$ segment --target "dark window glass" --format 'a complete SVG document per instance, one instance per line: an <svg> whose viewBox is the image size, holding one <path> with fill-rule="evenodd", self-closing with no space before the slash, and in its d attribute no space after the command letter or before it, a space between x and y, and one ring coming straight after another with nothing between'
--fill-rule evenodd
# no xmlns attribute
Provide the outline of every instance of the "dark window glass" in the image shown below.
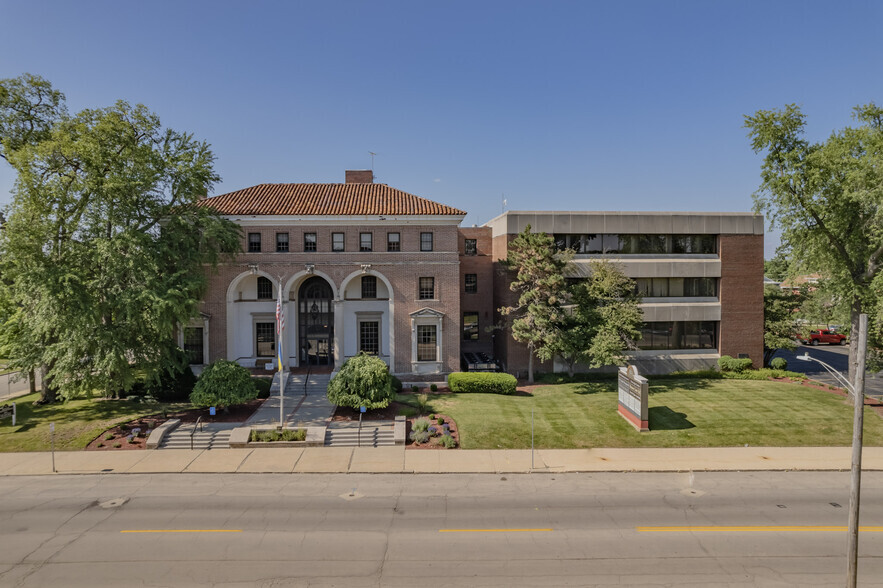
<svg viewBox="0 0 883 588"><path fill-rule="evenodd" d="M304 252L313 252L317 251L317 237L316 233L304 233Z"/></svg>
<svg viewBox="0 0 883 588"><path fill-rule="evenodd" d="M184 330L184 350L189 358L189 364L194 365L202 365L204 361L203 328L199 327L186 327Z"/></svg>
<svg viewBox="0 0 883 588"><path fill-rule="evenodd" d="M433 251L433 232L420 232L420 251Z"/></svg>
<svg viewBox="0 0 883 588"><path fill-rule="evenodd" d="M289 252L289 233L276 233L276 252Z"/></svg>
<svg viewBox="0 0 883 588"><path fill-rule="evenodd" d="M652 297L665 297L669 296L668 282L668 278L652 278L652 291L650 295Z"/></svg>
<svg viewBox="0 0 883 588"><path fill-rule="evenodd" d="M716 349L716 341L717 321L676 321L674 322L650 322L644 323L641 330L642 336L638 343L638 348L648 350L708 349Z"/></svg>
<svg viewBox="0 0 883 588"><path fill-rule="evenodd" d="M479 316L477 312L463 312L463 340L476 341L479 339Z"/></svg>
<svg viewBox="0 0 883 588"><path fill-rule="evenodd" d="M391 232L387 234L388 240L387 250L390 252L397 252L401 250L400 233L396 232Z"/></svg>
<svg viewBox="0 0 883 588"><path fill-rule="evenodd" d="M365 321L359 323L360 333L360 345L359 350L371 355L375 355L379 354L379 322L375 321Z"/></svg>
<svg viewBox="0 0 883 588"><path fill-rule="evenodd" d="M435 299L434 288L434 277L419 277L419 291L418 295L419 299Z"/></svg>
<svg viewBox="0 0 883 588"><path fill-rule="evenodd" d="M332 251L341 252L345 250L345 246L344 233L336 232L332 234Z"/></svg>
<svg viewBox="0 0 883 588"><path fill-rule="evenodd" d="M417 325L417 361L437 361L436 344L436 325Z"/></svg>
<svg viewBox="0 0 883 588"><path fill-rule="evenodd" d="M477 274L465 274L464 278L465 286L465 293L477 293Z"/></svg>
<svg viewBox="0 0 883 588"><path fill-rule="evenodd" d="M647 297L651 296L652 288L652 278L635 278L635 290L637 294L643 297Z"/></svg>
<svg viewBox="0 0 883 588"><path fill-rule="evenodd" d="M275 324L271 322L266 323L256 323L256 343L257 351L256 355L259 357L272 357L275 353Z"/></svg>
<svg viewBox="0 0 883 588"><path fill-rule="evenodd" d="M615 234L605 234L602 238L602 243L603 253L608 254L621 253L620 236Z"/></svg>
<svg viewBox="0 0 883 588"><path fill-rule="evenodd" d="M377 297L377 278L374 276L363 276L361 280L361 298L366 299L373 299Z"/></svg>
<svg viewBox="0 0 883 588"><path fill-rule="evenodd" d="M477 255L477 239L470 239L466 238L465 241L465 246L464 250L466 255Z"/></svg>
<svg viewBox="0 0 883 588"><path fill-rule="evenodd" d="M261 233L248 233L248 252L261 252Z"/></svg>
<svg viewBox="0 0 883 588"><path fill-rule="evenodd" d="M273 299L273 291L272 282L267 278L260 275L257 279L257 299Z"/></svg>
<svg viewBox="0 0 883 588"><path fill-rule="evenodd" d="M373 247L373 237L372 233L360 233L360 252L371 252Z"/></svg>

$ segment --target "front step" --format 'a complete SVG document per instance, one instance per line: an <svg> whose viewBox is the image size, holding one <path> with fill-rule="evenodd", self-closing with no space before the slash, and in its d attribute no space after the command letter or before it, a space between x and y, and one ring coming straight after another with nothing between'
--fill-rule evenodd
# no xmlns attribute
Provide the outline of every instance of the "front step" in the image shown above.
<svg viewBox="0 0 883 588"><path fill-rule="evenodd" d="M210 424L203 425L203 430L193 433L194 425L190 424L181 427L171 432L160 445L158 449L191 449L191 434L192 432L192 448L196 450L229 448L229 441L232 430L237 424Z"/></svg>
<svg viewBox="0 0 883 588"><path fill-rule="evenodd" d="M357 424L333 424L326 429L325 446L340 447L370 447L395 446L394 431L394 423L384 423L362 424L361 433Z"/></svg>

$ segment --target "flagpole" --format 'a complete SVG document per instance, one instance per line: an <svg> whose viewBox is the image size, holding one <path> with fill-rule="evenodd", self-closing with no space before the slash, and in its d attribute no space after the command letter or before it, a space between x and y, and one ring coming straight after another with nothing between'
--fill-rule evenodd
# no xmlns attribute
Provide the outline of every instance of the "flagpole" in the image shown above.
<svg viewBox="0 0 883 588"><path fill-rule="evenodd" d="M279 414L280 430L284 428L284 393L286 381L282 363L283 351L284 311L282 293L283 283L280 275L279 280L276 317L277 321L277 363L280 382L280 409Z"/></svg>

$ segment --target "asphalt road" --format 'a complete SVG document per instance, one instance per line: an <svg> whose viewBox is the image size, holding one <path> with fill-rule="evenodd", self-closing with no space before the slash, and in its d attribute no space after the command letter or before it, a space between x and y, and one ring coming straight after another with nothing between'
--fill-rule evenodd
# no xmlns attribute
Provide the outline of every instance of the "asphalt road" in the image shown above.
<svg viewBox="0 0 883 588"><path fill-rule="evenodd" d="M802 355L806 353L815 358L825 362L845 375L848 373L849 346L829 345L822 344L818 346L801 345L793 352L782 350L777 351L774 357L784 357L788 363L788 370L807 374L812 378L826 383L843 387L836 379L819 364L811 361L804 361L796 359L796 355ZM866 394L870 396L883 397L883 373L877 374L867 371L865 381Z"/></svg>
<svg viewBox="0 0 883 588"><path fill-rule="evenodd" d="M594 585L799 586L844 585L849 473L768 472L764 473L446 475L118 475L7 477L0 481L0 585L45 587L110 586L590 586ZM860 586L883 586L883 472L864 475L862 523L859 568Z"/></svg>

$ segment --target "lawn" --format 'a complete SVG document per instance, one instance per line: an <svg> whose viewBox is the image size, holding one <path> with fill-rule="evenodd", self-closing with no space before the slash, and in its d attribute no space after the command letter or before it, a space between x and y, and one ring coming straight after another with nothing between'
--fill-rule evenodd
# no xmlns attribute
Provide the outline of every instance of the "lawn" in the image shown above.
<svg viewBox="0 0 883 588"><path fill-rule="evenodd" d="M450 415L458 424L462 448L469 449L529 448L531 443L531 410L535 413L535 446L539 448L650 447L793 446L850 446L852 439L852 407L844 398L828 392L794 384L768 381L684 379L661 381L650 386L649 405L650 432L639 433L618 414L615 382L607 381L544 386L533 389L532 394L520 392L514 396L463 393L430 396L430 410ZM871 409L865 409L864 441L866 445L883 445L883 419ZM400 399L413 402L413 396L403 395Z"/></svg>
<svg viewBox="0 0 883 588"><path fill-rule="evenodd" d="M10 417L0 421L0 452L31 451L48 451L50 447L49 422L55 422L55 450L80 450L104 431L118 424L143 416L162 413L164 407L171 412L189 404L148 404L125 400L108 400L97 398L89 400L75 400L62 404L36 406L32 404L40 395L29 395L15 399L17 410L17 424L13 428Z"/></svg>

